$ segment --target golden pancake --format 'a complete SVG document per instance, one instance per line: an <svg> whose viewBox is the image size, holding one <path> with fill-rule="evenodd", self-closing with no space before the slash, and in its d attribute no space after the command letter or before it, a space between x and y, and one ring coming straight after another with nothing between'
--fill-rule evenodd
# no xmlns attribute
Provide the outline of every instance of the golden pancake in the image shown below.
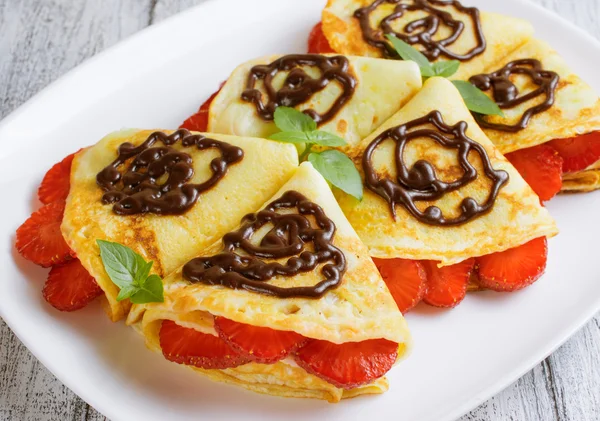
<svg viewBox="0 0 600 421"><path fill-rule="evenodd" d="M516 132L512 132L483 128L486 135L503 154L538 145L554 139L567 138L600 130L600 100L592 88L575 74L571 70L559 54L543 41L534 39L507 57L486 68L485 73L492 73L517 60L526 59L534 59L540 61L542 70L555 72L559 76L554 103L549 109L532 115L525 129ZM511 108L502 109L506 117L494 116L484 116L485 121L495 124L515 125L527 110L545 101L547 97L546 92ZM520 96L526 95L539 87L530 77L518 74L511 74L509 79L516 87ZM492 89L485 92L491 95Z"/></svg>
<svg viewBox="0 0 600 421"><path fill-rule="evenodd" d="M471 52L475 53L483 45L478 37L476 19L469 12L453 5L458 2L410 0L382 1L368 15L369 27L377 30L382 21L393 12L398 5L412 6L427 3L437 11L450 13L452 25L458 25L457 21L463 24L464 28L456 40L445 47L451 55L441 52L437 58L429 57L430 61L455 59L454 55L461 56L461 66L455 77L459 78L478 73L527 42L533 36L533 28L529 22L516 18L488 12L479 12L482 32L486 47L481 53L469 58ZM338 53L351 55L375 57L385 57L383 50L366 42L358 18L353 16L357 10L374 4L374 0L328 0L322 15L323 31L331 46ZM425 19L424 24L433 25L431 12L420 10L407 10L399 17L389 22L392 30L402 34L415 36L426 30L421 26L414 28L412 32L406 30L407 25ZM435 42L452 37L452 28L442 19L436 19L439 25L431 37ZM427 51L422 44L414 44L415 48L423 52ZM381 41L381 33L377 33L376 38Z"/></svg>
<svg viewBox="0 0 600 421"><path fill-rule="evenodd" d="M355 79L356 86L348 101L342 105L332 118L319 125L319 129L334 133L345 139L348 144L355 144L374 130L409 100L422 86L421 76L417 65L411 62L398 62L358 57L348 57L348 69L346 73ZM246 90L248 78L253 66L270 64L283 56L271 56L252 60L236 68L210 106L208 131L212 132L247 136L266 137L278 131L273 122L263 119L252 102L242 101L242 93ZM306 101L295 106L300 110L312 109L322 113L330 109L343 94L343 87L339 82L331 81L322 89L309 96ZM300 84L299 88L320 78L322 74L317 66L294 66L295 71L302 69L308 76L308 82ZM289 72L280 70L273 79L273 88L279 93ZM256 86L261 91L262 101L266 102L264 85Z"/></svg>
<svg viewBox="0 0 600 421"><path fill-rule="evenodd" d="M396 219L393 219L388 202L367 188L363 200L359 201L340 192L338 198L341 207L362 240L369 248L371 256L382 258L402 258L420 260L437 260L442 265L450 265L472 257L481 256L519 246L537 237L554 235L558 232L555 223L545 208L540 205L539 199L514 168L495 147L476 124L459 93L450 81L442 78L430 78L425 84L423 89L409 103L354 149L351 154L364 177L362 161L365 150L382 132L438 111L446 125L453 126L462 121L466 123L466 136L484 148L494 171L508 173L508 182L501 186L491 210L462 224L451 226L430 225L413 216L404 206L395 205ZM443 147L429 137L418 136L406 144L403 155L404 162L413 176L423 169L423 159L433 165L437 178L448 183L460 178L465 171L459 166L457 149ZM472 149L467 159L477 171L477 178L456 190L447 192L438 200L415 202L419 212L427 213L427 208L433 205L438 207L446 218L451 219L459 217L465 198L473 198L480 205L486 204L494 185L493 179L484 172L483 158ZM374 153L372 161L378 175L390 179L395 179L397 174L394 162L394 142L389 139L380 145ZM422 128L434 128L430 124Z"/></svg>
<svg viewBox="0 0 600 421"><path fill-rule="evenodd" d="M340 285L329 290L320 298L289 297L285 298L200 282L192 283L185 279L182 267L165 279L165 302L134 306L128 318L128 324L136 324L143 333L151 349L160 350L158 332L163 320L171 320L184 327L195 329L203 333L216 335L212 316L221 316L239 323L285 331L294 331L308 338L324 340L337 344L383 338L398 344L398 360L405 356L411 344L410 334L404 320L372 260L368 257L368 251L344 216L326 182L309 162L301 164L295 175L273 196L274 201L290 191L299 193L320 206L328 217L336 224L333 245L343 252L347 266ZM298 367L290 357L271 365L252 363L225 370L195 370L216 380L236 384L258 392L281 396L309 397L334 401L367 393L381 393L387 390L387 381L383 377L369 384L349 390L340 389ZM270 285L286 288L315 285L322 276L320 264L312 270L285 277L278 274L270 281ZM212 256L222 251L224 245L219 241L203 252L203 256Z"/></svg>
<svg viewBox="0 0 600 421"><path fill-rule="evenodd" d="M98 173L114 161L117 156L117 149L124 141L140 146L153 131L130 130L112 133L95 145L80 151L74 159L71 175L71 189L67 202L61 230L68 244L105 293L104 308L113 322L127 315L130 305L128 300L118 302L116 298L119 291L107 275L101 260L96 240L100 239L120 243L133 249L148 261L154 261L153 271L164 277L237 225L242 216L254 210L277 191L294 173L298 164L297 153L294 146L264 140L212 134L206 136L242 148L244 156L242 160L229 166L225 175L214 187L202 193L192 208L180 215L162 215L151 213L132 215L119 215L113 212L113 205L101 203L104 192L98 185L96 179ZM188 154L193 160L194 175L190 182L197 183L207 180L212 174L211 161L219 155L219 151L213 148L203 151L193 147L183 147L180 141L170 147Z"/></svg>

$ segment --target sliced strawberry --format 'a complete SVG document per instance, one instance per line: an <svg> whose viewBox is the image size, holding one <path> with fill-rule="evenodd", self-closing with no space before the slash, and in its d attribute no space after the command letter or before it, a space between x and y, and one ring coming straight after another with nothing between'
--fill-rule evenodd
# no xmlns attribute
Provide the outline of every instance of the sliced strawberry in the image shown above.
<svg viewBox="0 0 600 421"><path fill-rule="evenodd" d="M583 170L600 159L600 131L589 133L570 138L551 140L548 144L558 151L563 160L563 173L573 172Z"/></svg>
<svg viewBox="0 0 600 421"><path fill-rule="evenodd" d="M436 261L422 261L427 275L427 284L425 293L423 299L427 304L438 307L454 307L464 299L469 281L474 265L474 259L469 259L454 265L439 268Z"/></svg>
<svg viewBox="0 0 600 421"><path fill-rule="evenodd" d="M71 257L70 250L61 233L60 228L64 211L64 203L60 202L54 202L44 206L36 212L35 212L16 230L16 247L19 253L25 258L43 267L47 267L65 262Z"/></svg>
<svg viewBox="0 0 600 421"><path fill-rule="evenodd" d="M95 280L82 265L77 258L71 261L54 267L50 271L43 290L43 295L47 302L60 311L74 311L82 308L104 292L98 285Z"/></svg>
<svg viewBox="0 0 600 421"><path fill-rule="evenodd" d="M385 375L392 367L397 358L398 344L384 339L375 339L361 342L352 342L341 344L336 344L321 340L312 340L297 351L295 358L297 364L309 372L340 388L351 389L370 382Z"/></svg>
<svg viewBox="0 0 600 421"><path fill-rule="evenodd" d="M425 292L426 286L426 274L422 264L416 261L407 259L377 259L373 259L397 305L400 311L404 313L409 311L420 302Z"/></svg>
<svg viewBox="0 0 600 421"><path fill-rule="evenodd" d="M546 267L547 255L547 242L546 237L540 237L518 247L476 258L477 263L479 279L478 283L483 287L496 291L513 291L521 289L535 282L543 273Z"/></svg>
<svg viewBox="0 0 600 421"><path fill-rule="evenodd" d="M318 22L313 28L310 33L308 40L308 53L318 54L335 53L335 52L330 45L322 29L322 23Z"/></svg>
<svg viewBox="0 0 600 421"><path fill-rule="evenodd" d="M520 150L507 154L506 157L521 175L539 197L541 201L545 201L549 200L557 194L562 187L562 174L563 160L556 150L547 144L543 144L536 146Z"/></svg>
<svg viewBox="0 0 600 421"><path fill-rule="evenodd" d="M215 317L215 328L223 340L234 349L249 359L253 361L265 364L271 364L284 358L304 344L308 339L297 333L286 331L280 331L264 327L258 327L232 321L222 317Z"/></svg>
<svg viewBox="0 0 600 421"><path fill-rule="evenodd" d="M44 204L51 203L57 201L62 201L66 200L70 189L70 175L72 163L75 154L71 154L55 165L46 173L38 190L38 196L40 201Z"/></svg>
<svg viewBox="0 0 600 421"><path fill-rule="evenodd" d="M215 92L202 104L197 113L194 114L184 121L180 127L192 131L206 132L208 130L209 110L212 103L214 99L220 91L225 83L226 82L222 82L218 90Z"/></svg>
<svg viewBox="0 0 600 421"><path fill-rule="evenodd" d="M164 357L168 360L181 364L189 365L206 369L220 369L231 368L248 363L250 360L240 354L227 345L227 343L217 336L200 332L194 329L182 327L169 320L163 320L159 335L160 339L160 343Z"/></svg>

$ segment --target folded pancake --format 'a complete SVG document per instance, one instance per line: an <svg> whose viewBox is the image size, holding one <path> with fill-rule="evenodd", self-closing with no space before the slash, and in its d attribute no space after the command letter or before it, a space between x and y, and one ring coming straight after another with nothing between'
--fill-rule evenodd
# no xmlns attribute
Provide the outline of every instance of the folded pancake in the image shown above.
<svg viewBox="0 0 600 421"><path fill-rule="evenodd" d="M244 214L254 210L275 192L292 176L298 165L297 152L293 146L267 140L208 134L204 136L183 130L158 132L143 130L126 130L111 134L93 146L80 151L74 159L71 175L71 189L67 202L61 229L68 244L105 293L104 308L113 322L126 316L130 307L129 301L116 301L119 289L108 277L100 257L96 239L116 242L130 247L149 261L154 261L152 272L165 277L202 249L207 247L236 225Z"/></svg>
<svg viewBox="0 0 600 421"><path fill-rule="evenodd" d="M469 79L474 84L489 94L503 110L505 117L495 116L475 116L488 137L504 154L553 141L552 145L561 153L560 145L555 144L561 140L600 131L600 100L592 88L575 74L571 70L559 54L543 41L534 39L503 59L486 68L485 74L476 75ZM590 190L598 187L597 162L591 162L588 167L573 171L566 167L564 190Z"/></svg>
<svg viewBox="0 0 600 421"><path fill-rule="evenodd" d="M322 14L322 27L325 35L334 51L343 54L362 56L396 58L396 53L383 35L393 34L423 52L430 61L443 60L461 60L461 65L456 77L465 77L482 71L489 65L513 51L528 41L533 36L533 27L527 21L494 13L481 12L476 8L463 6L459 1L449 0L329 0Z"/></svg>
<svg viewBox="0 0 600 421"><path fill-rule="evenodd" d="M451 265L472 257L481 256L515 247L539 237L556 235L557 231L555 223L532 190L518 173L478 127L453 84L443 78L430 78L424 87L409 103L354 149L351 154L366 181L365 195L361 202L339 192L339 203L358 235L369 248L371 256L385 259L396 258L439 261L441 266Z"/></svg>
<svg viewBox="0 0 600 421"><path fill-rule="evenodd" d="M357 143L381 124L409 100L422 86L420 72L415 63L390 61L358 57L348 57L328 55L297 54L285 56L269 56L250 61L236 68L210 106L208 128L210 132L247 136L266 137L277 131L273 121L274 109L280 105L291 106L308 113L317 121L319 129L337 134L351 144Z"/></svg>
<svg viewBox="0 0 600 421"><path fill-rule="evenodd" d="M406 323L368 254L366 248L344 216L326 181L307 161L261 211L245 217L240 228L229 234L191 261L165 279L165 302L134 306L127 320L145 335L149 348L162 351L169 360L161 334L165 321L209 335L217 335L215 317L254 327L269 328L281 332L294 332L309 340L308 344L326 342L332 347L360 345L375 340L391 344L395 358L393 364L406 354L411 342ZM306 397L324 399L332 402L366 393L381 393L387 390L387 380L382 375L365 383L346 386L334 385L317 373L308 373L298 361L297 356L304 348L270 364L252 362L222 369L207 369L198 364L195 369L215 380L236 384L257 392L281 396ZM275 266L279 268L266 277L262 269ZM317 266L300 268L317 256ZM236 266L226 256L239 258L242 263Z"/></svg>

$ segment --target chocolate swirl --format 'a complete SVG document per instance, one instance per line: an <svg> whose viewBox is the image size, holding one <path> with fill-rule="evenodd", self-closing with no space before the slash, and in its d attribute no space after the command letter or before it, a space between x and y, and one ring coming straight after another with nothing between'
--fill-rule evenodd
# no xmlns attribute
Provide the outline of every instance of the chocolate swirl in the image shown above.
<svg viewBox="0 0 600 421"><path fill-rule="evenodd" d="M473 113L480 127L514 133L526 128L533 115L546 111L555 103L555 93L559 80L559 75L552 71L544 70L540 61L533 59L521 59L510 62L496 72L472 76L469 80L473 85L483 91L492 90L494 100L501 109L510 109L544 94L545 99L540 103L527 109L515 124L492 123L486 120L483 115ZM519 96L518 87L509 79L514 74L528 76L532 82L539 87L530 92Z"/></svg>
<svg viewBox="0 0 600 421"><path fill-rule="evenodd" d="M246 215L243 219L241 228L223 236L224 252L211 257L199 257L192 260L183 267L183 277L193 283L200 282L210 285L220 285L233 289L241 289L282 298L297 297L319 298L328 291L339 286L346 269L346 260L343 252L332 244L336 228L334 222L326 216L322 208L296 191L287 191L278 199L269 204L265 209L255 214ZM314 270L319 264L323 264L321 271L324 279L313 286L291 287L281 287L266 283L276 276L291 277L300 273ZM256 246L252 241L254 234L267 224L273 225ZM289 258L285 264L274 261L267 262L262 259L281 259ZM280 213L276 211L294 209L298 212L290 213ZM313 228L309 216L313 217L318 228ZM308 243L312 243L312 251L306 250Z"/></svg>
<svg viewBox="0 0 600 421"><path fill-rule="evenodd" d="M349 60L343 56L326 56L315 54L295 54L284 56L267 65L259 65L252 67L248 76L246 88L241 95L242 100L253 103L258 114L265 120L273 120L275 109L279 106L295 107L308 101L317 93L325 88L330 82L337 81L342 88L342 92L326 112L320 113L312 109L303 111L316 121L319 125L330 121L353 96L356 86L356 80L349 70ZM288 72L282 87L277 91L273 86L273 80L279 72ZM302 66L308 66L317 67L320 73L320 78L314 78L306 73ZM263 93L256 86L258 80L262 80L267 102L263 102Z"/></svg>
<svg viewBox="0 0 600 421"><path fill-rule="evenodd" d="M510 179L507 172L493 168L485 148L466 135L467 123L462 121L452 126L445 124L440 111L433 111L425 116L402 125L390 128L382 133L370 143L364 153L362 162L366 186L389 203L392 216L396 218L395 205L400 204L412 215L423 223L440 226L450 226L463 224L490 211L494 204L500 189ZM445 148L457 149L458 161L464 172L462 177L450 182L445 182L437 178L435 169L432 164L424 160L419 160L409 169L402 158L406 145L412 140L424 137L430 138ZM468 155L472 150L480 156L486 176L494 182L485 203L479 204L475 199L467 197L461 201L461 214L454 218L447 219L437 206L429 206L423 213L416 207L416 202L438 200L447 193L457 190L478 178L477 169L468 161ZM379 177L372 164L372 155L379 145L390 138L395 144L395 163L397 171L397 180ZM417 128L429 124L433 125L436 129Z"/></svg>
<svg viewBox="0 0 600 421"><path fill-rule="evenodd" d="M114 204L113 212L120 215L130 215L144 213L153 213L166 215L181 214L190 209L197 201L201 193L215 186L226 174L229 166L243 160L244 153L241 148L197 134L192 134L183 128L169 135L161 132L153 132L145 142L136 147L127 141L119 146L117 158L97 175L97 183L105 192L102 197L103 204ZM220 156L212 160L210 166L213 174L208 180L199 184L188 183L194 175L193 163L191 156L170 146L180 141L183 147L195 147L200 150L215 148L221 152ZM124 172L119 171L119 167L129 164ZM161 141L164 146L153 146L157 141Z"/></svg>
<svg viewBox="0 0 600 421"><path fill-rule="evenodd" d="M484 36L478 8L466 7L456 0L376 0L370 5L356 10L353 16L359 20L364 41L381 50L385 57L397 58L398 54L393 47L384 39L383 35L391 34L411 45L419 45L423 47L422 53L430 60L434 60L441 56L462 61L467 61L484 52L486 48L486 41ZM448 12L437 8L434 6L451 6L460 12L469 15L473 26L477 45L464 54L455 53L447 48L459 39L465 30L465 23L456 19ZM421 11L428 13L426 17L414 20L405 25L402 32L397 32L392 28L394 21L403 17L406 12ZM382 19L377 28L371 28L371 15L378 7L384 3L396 5L393 12ZM433 39L442 25L452 31L447 37L437 40Z"/></svg>

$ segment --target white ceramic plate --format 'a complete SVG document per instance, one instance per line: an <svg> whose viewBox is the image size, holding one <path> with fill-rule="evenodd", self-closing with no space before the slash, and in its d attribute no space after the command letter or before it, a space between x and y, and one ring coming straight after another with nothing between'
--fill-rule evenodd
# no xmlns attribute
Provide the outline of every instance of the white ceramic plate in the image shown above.
<svg viewBox="0 0 600 421"><path fill-rule="evenodd" d="M600 264L597 253L600 224L595 223L600 209L600 193L556 197L548 206L561 228L561 234L551 242L547 273L537 284L514 294L473 293L455 310L441 311L423 306L407 316L417 345L411 357L389 374L391 390L382 396L357 398L334 405L316 401L275 398L255 394L233 387L214 383L145 349L140 337L121 323L111 324L96 304L75 314L61 314L45 304L40 294L46 272L21 259L14 250L14 232L37 205L34 192L47 168L78 148L92 144L109 131L126 127L174 128L193 111L239 63L257 56L274 53L305 51L307 34L320 17L324 0L223 0L209 2L148 29L101 54L63 77L3 121L0 127L0 188L3 204L0 222L0 237L4 239L0 251L0 314L37 358L78 395L113 420L184 420L195 419L282 420L317 419L346 420L367 417L414 421L453 420L513 382L562 343L600 308ZM468 0L468 4L528 19L535 24L537 34L558 49L582 76L599 91L600 44L571 24L538 7L521 0L486 1Z"/></svg>

